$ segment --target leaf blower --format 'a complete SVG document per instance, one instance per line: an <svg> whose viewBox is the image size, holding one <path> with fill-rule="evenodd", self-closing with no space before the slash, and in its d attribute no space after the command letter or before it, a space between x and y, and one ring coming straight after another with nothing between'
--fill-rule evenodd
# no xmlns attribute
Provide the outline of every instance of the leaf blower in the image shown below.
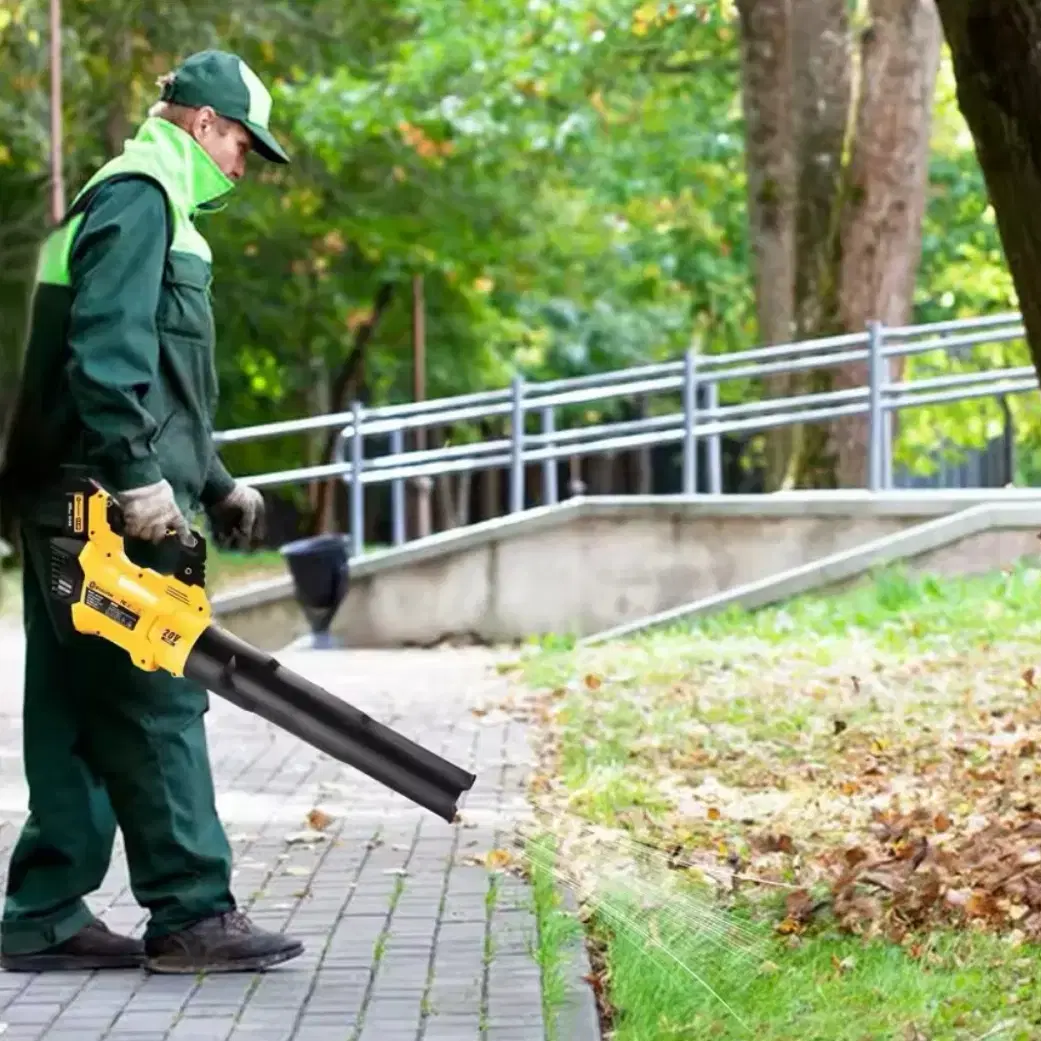
<svg viewBox="0 0 1041 1041"><path fill-rule="evenodd" d="M50 539L50 596L69 608L73 628L80 633L100 637L124 649L137 667L147 671L161 670L190 679L242 709L258 715L337 760L356 769L451 823L457 818L457 801L475 783L476 777L389 728L214 624L205 587L206 540L193 530L191 546L171 532L174 562L171 575L134 564L125 554L123 514L114 498L93 478L76 475L63 480L64 519L59 533Z"/></svg>

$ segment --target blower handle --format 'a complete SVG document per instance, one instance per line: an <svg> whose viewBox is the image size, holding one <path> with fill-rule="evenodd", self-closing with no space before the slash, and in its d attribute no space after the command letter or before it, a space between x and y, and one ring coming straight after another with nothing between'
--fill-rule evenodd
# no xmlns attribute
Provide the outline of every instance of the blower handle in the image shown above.
<svg viewBox="0 0 1041 1041"><path fill-rule="evenodd" d="M162 542L157 544L162 550L163 564L162 571L171 575L186 585L205 586L207 547L206 539L200 531L191 527L186 538L175 529L170 528ZM126 530L125 515L115 496L110 493L95 479L90 478L95 494L100 493L105 499L105 520L114 534L124 540Z"/></svg>

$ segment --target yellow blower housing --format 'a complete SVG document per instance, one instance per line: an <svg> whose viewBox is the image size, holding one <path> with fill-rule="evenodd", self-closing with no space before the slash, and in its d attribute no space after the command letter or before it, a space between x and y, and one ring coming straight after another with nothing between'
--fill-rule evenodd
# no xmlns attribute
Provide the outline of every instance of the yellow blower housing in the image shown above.
<svg viewBox="0 0 1041 1041"><path fill-rule="evenodd" d="M60 582L54 592L59 599L70 602L73 627L80 633L95 635L125 649L139 668L146 671L164 670L176 676L184 675L185 664L194 644L211 623L211 606L205 591L205 544L196 537L196 548L185 544L177 578L136 566L126 557L123 537L117 532L121 519L112 496L99 487L89 494L79 489L69 494L73 538L85 535L85 539L66 546L63 539L52 540L52 577Z"/></svg>

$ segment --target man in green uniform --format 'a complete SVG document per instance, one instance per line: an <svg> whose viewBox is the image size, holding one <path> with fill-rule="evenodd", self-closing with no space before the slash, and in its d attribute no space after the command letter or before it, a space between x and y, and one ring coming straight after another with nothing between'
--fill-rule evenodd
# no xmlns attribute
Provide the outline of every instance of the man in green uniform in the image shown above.
<svg viewBox="0 0 1041 1041"><path fill-rule="evenodd" d="M217 393L210 291L212 255L194 220L234 188L251 151L272 162L289 162L268 128L271 95L239 57L210 50L193 56L163 81L162 97L123 152L90 179L42 247L18 402L7 433L0 477L0 501L18 520L24 554L24 619L26 646L23 747L30 811L10 862L0 934L0 966L13 971L145 966L155 972L260 970L303 953L297 941L258 929L238 909L230 888L231 850L216 809L204 725L209 693L181 678L138 670L123 651L95 637L70 632L47 598L46 528L64 465L86 467L117 497L125 513L128 556L160 569L167 532L187 532L190 517L205 511L217 530L236 531L240 542L255 544L264 523L260 494L229 476L211 440ZM143 941L117 935L95 918L83 899L100 886L109 866L117 827L124 837L132 893L150 915Z"/></svg>

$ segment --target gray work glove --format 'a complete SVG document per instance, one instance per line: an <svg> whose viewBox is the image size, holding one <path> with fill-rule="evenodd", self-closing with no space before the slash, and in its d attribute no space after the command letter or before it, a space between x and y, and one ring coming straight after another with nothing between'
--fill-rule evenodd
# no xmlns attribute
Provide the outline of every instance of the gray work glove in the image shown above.
<svg viewBox="0 0 1041 1041"><path fill-rule="evenodd" d="M161 543L173 530L185 543L191 540L190 526L175 501L172 486L164 479L153 484L116 493L116 499L124 514L125 530L126 535L153 543Z"/></svg>
<svg viewBox="0 0 1041 1041"><path fill-rule="evenodd" d="M265 504L259 490L238 481L230 493L207 511L213 528L214 537L219 547L235 549L255 548L265 535Z"/></svg>

